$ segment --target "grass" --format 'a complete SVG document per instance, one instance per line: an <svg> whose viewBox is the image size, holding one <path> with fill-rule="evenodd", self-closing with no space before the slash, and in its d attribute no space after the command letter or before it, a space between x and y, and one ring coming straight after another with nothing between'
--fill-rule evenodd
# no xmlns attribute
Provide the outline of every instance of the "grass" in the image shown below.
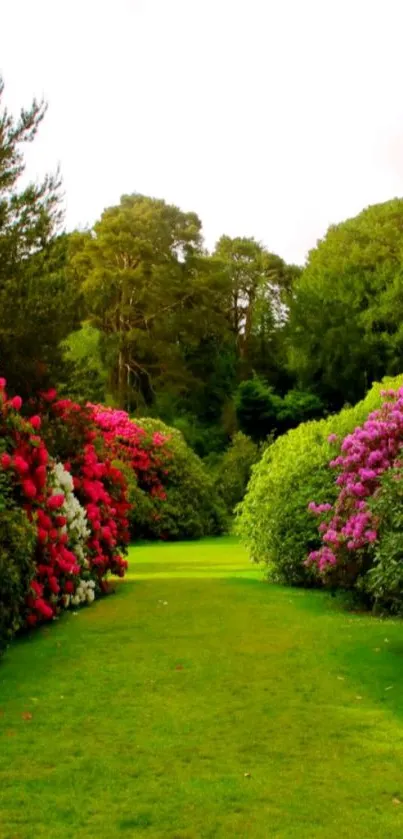
<svg viewBox="0 0 403 839"><path fill-rule="evenodd" d="M237 836L252 839L400 839L403 835L403 623L344 613L324 594L268 586L249 564L241 546L230 538L193 544L143 546L132 549L130 575L113 596L15 643L0 665L0 839L44 839L138 837L153 839L229 839Z"/></svg>

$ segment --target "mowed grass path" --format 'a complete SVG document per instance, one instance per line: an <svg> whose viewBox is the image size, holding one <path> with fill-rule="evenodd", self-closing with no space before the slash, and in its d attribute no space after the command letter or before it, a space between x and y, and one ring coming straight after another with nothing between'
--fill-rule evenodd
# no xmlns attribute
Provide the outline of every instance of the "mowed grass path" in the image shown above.
<svg viewBox="0 0 403 839"><path fill-rule="evenodd" d="M116 594L15 644L0 665L0 839L44 839L138 837L177 839L212 839L237 836L253 839L342 839L400 839L403 835L403 623L340 612L326 594L267 586L236 540L224 539L193 544L140 546L131 550L131 576L117 587Z"/></svg>

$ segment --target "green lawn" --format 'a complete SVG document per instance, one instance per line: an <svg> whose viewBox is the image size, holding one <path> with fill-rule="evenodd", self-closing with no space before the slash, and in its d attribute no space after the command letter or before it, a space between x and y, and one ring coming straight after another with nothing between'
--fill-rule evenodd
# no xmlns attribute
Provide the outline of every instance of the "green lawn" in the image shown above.
<svg viewBox="0 0 403 839"><path fill-rule="evenodd" d="M114 595L15 644L0 665L0 839L44 839L138 837L177 839L316 839L400 839L403 835L403 623L342 613L327 595L268 586L250 565L242 548L233 539L138 547L131 551L131 574Z"/></svg>

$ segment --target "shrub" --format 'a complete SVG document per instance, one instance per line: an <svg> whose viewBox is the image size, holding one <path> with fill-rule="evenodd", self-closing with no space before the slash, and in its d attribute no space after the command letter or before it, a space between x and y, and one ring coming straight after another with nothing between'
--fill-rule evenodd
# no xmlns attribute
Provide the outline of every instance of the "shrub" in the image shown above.
<svg viewBox="0 0 403 839"><path fill-rule="evenodd" d="M73 478L74 493L86 513L90 535L87 541L86 550L90 571L102 590L106 588L105 579L109 573L123 577L128 564L123 557L129 538L127 484L124 476L113 464L114 452L103 432L97 425L94 409L90 405L85 408L67 399L58 400L55 391L42 394L41 413L43 420L43 433L51 453L60 459Z"/></svg>
<svg viewBox="0 0 403 839"><path fill-rule="evenodd" d="M398 391L391 389L383 393L385 400L381 408L370 415L362 427L358 427L339 444L339 455L328 464L339 473L336 479L337 497L334 504L317 505L311 501L310 508L322 518L319 528L322 542L320 549L310 554L308 562L314 564L325 581L347 588L356 586L370 594L372 600L397 609L402 575L399 559L399 532L403 519L400 505L403 495L401 484L401 459L403 443L403 387Z"/></svg>
<svg viewBox="0 0 403 839"><path fill-rule="evenodd" d="M237 432L233 437L230 445L215 465L213 469L216 488L224 503L229 515L233 513L235 507L243 498L250 478L252 467L259 459L261 455L260 447L250 438L242 432Z"/></svg>
<svg viewBox="0 0 403 839"><path fill-rule="evenodd" d="M152 495L165 499L165 493L163 485L163 477L167 471L168 465L172 455L168 445L168 434L160 431L156 425L147 431L147 427L131 420L127 412L98 405L88 405L92 418L96 426L102 433L103 439L110 453L120 460L129 464L136 477L139 487Z"/></svg>
<svg viewBox="0 0 403 839"><path fill-rule="evenodd" d="M373 548L371 557L372 561L369 571L359 582L359 589L366 594L376 609L402 615L403 611L403 473L401 468L388 470L381 478L380 486L377 492L369 502L369 508L376 522L378 534L378 539Z"/></svg>
<svg viewBox="0 0 403 839"><path fill-rule="evenodd" d="M22 401L19 396L9 399L5 390L6 382L0 378L0 501L1 513L0 544L1 566L0 603L4 620L0 624L2 638L11 634L19 626L33 626L37 623L54 618L64 608L92 602L97 590L104 588L104 578L109 571L123 576L126 565L121 553L128 539L126 484L124 477L111 463L102 436L97 434L90 412L67 400L57 400L54 390L43 395L39 406L32 401L24 408L32 413L28 420L21 415ZM52 457L44 439L44 435L55 457L63 457L64 464Z"/></svg>
<svg viewBox="0 0 403 839"><path fill-rule="evenodd" d="M5 389L5 380L1 379L0 392L0 435L3 451L0 460L0 469L9 482L9 496L5 511L16 508L25 512L29 521L35 524L36 532L35 557L35 571L26 600L26 622L33 626L39 621L51 619L63 606L63 594L70 589L74 592L78 583L80 568L78 559L69 548L69 538L65 528L66 520L61 512L64 502L64 495L55 488L49 454L44 442L38 434L41 424L40 416L34 415L29 422L20 415L22 400L17 396L9 401Z"/></svg>
<svg viewBox="0 0 403 839"><path fill-rule="evenodd" d="M364 399L353 408L346 408L336 415L323 420L305 423L276 440L274 444L266 450L260 462L253 467L251 480L245 498L238 511L237 529L247 545L254 560L266 563L271 577L276 580L293 584L313 584L317 578L315 569L304 564L307 554L320 548L320 539L314 518L308 510L309 503L313 500L318 504L335 501L337 493L334 474L327 468L332 454L332 445L327 439L332 432L344 437L367 418L369 414L382 404L381 391L385 385L392 388L400 385L403 381L401 376L396 379L384 381L383 385L375 384Z"/></svg>
<svg viewBox="0 0 403 839"><path fill-rule="evenodd" d="M165 459L160 473L166 499L154 495L151 516L149 506L144 500L136 505L132 513L133 531L143 538L161 538L173 540L200 538L204 536L221 533L226 528L227 522L225 507L219 496L212 479L203 463L193 450L187 445L181 433L176 429L171 429L159 420L147 419L136 420L136 424L150 434L161 434L166 441L160 452L161 458Z"/></svg>
<svg viewBox="0 0 403 839"><path fill-rule="evenodd" d="M34 577L35 571L34 555L36 540L36 528L29 520L25 511L14 506L12 495L12 483L8 472L0 470L0 654L9 643L17 630L22 626L24 619L25 603L31 581Z"/></svg>

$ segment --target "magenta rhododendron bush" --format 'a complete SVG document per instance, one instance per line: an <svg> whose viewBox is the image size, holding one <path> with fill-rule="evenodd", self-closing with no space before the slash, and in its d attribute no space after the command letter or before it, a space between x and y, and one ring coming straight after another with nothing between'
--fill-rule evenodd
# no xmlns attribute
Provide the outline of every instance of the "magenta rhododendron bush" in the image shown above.
<svg viewBox="0 0 403 839"><path fill-rule="evenodd" d="M102 589L104 579L108 572L123 577L128 563L121 555L129 540L128 517L129 509L126 480L119 469L112 463L112 453L105 444L102 435L93 421L92 410L81 406L68 399L58 400L55 391L42 394L41 410L44 418L43 431L51 453L59 456L73 478L74 493L86 512L90 533L87 545L88 562L91 571Z"/></svg>
<svg viewBox="0 0 403 839"><path fill-rule="evenodd" d="M104 441L112 455L128 464L136 476L138 486L142 489L149 491L152 496L165 500L166 494L163 484L164 478L168 473L167 465L172 456L168 446L169 437L159 432L155 432L150 435L133 421L125 411L97 405L89 405L92 417L96 426L102 433Z"/></svg>
<svg viewBox="0 0 403 839"><path fill-rule="evenodd" d="M382 392L384 402L380 409L372 413L361 427L357 428L340 443L335 435L331 435L330 441L339 449L329 465L337 474L336 483L339 488L338 496L334 505L324 503L317 505L313 500L309 506L310 511L320 518L319 529L323 546L309 555L306 563L315 565L322 578L344 583L352 584L360 573L369 569L379 535L380 520L373 503L381 489L383 477L392 469L395 480L399 480L403 456L403 388L397 391L389 390Z"/></svg>

